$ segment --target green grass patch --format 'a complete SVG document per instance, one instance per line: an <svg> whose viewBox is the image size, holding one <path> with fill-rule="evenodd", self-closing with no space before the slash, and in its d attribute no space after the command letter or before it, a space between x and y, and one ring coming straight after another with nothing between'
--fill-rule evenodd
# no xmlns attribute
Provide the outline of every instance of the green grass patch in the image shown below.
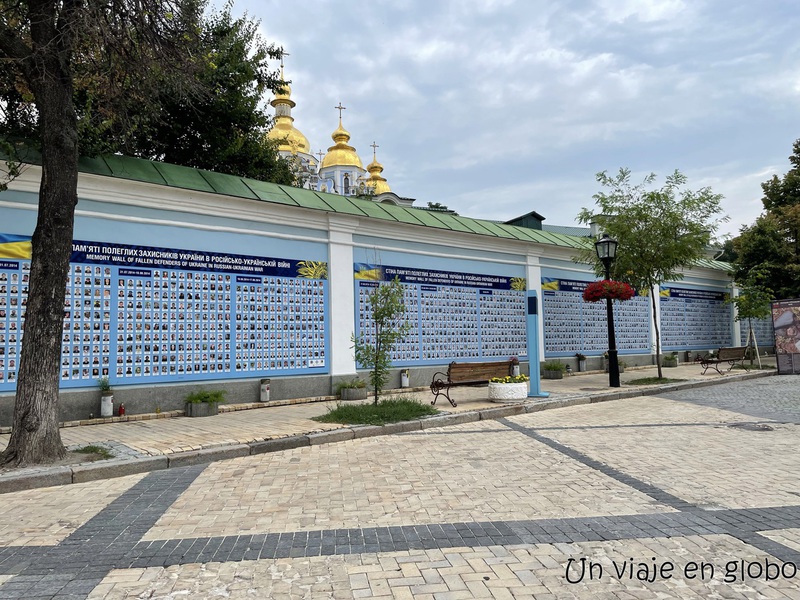
<svg viewBox="0 0 800 600"><path fill-rule="evenodd" d="M100 446L94 445L88 445L73 451L81 454L85 454L92 455L92 460L100 460L113 458L114 455L107 449Z"/></svg>
<svg viewBox="0 0 800 600"><path fill-rule="evenodd" d="M361 404L339 403L325 414L312 419L316 421L330 423L377 425L418 419L422 417L438 414L438 410L431 405L422 403L415 398L388 398L380 401L377 405L370 403Z"/></svg>
<svg viewBox="0 0 800 600"><path fill-rule="evenodd" d="M731 370L744 370L748 371L753 370L772 370L777 369L775 365L762 364L760 368L756 362L752 366L748 364L746 365L737 364L733 366Z"/></svg>
<svg viewBox="0 0 800 600"><path fill-rule="evenodd" d="M680 379L661 377L647 377L627 381L624 383L631 385L656 385L674 383L688 381L685 379Z"/></svg>

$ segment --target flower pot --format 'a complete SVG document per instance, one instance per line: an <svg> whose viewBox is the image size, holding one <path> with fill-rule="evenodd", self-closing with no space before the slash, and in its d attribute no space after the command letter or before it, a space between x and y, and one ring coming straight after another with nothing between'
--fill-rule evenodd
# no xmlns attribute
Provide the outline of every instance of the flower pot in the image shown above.
<svg viewBox="0 0 800 600"><path fill-rule="evenodd" d="M516 364L512 365L512 375L515 376L519 376L520 374L520 368L519 364Z"/></svg>
<svg viewBox="0 0 800 600"><path fill-rule="evenodd" d="M677 360L668 360L664 359L662 363L662 366L668 368L676 368L678 365Z"/></svg>
<svg viewBox="0 0 800 600"><path fill-rule="evenodd" d="M113 417L113 394L102 394L101 397L101 402L100 417Z"/></svg>
<svg viewBox="0 0 800 600"><path fill-rule="evenodd" d="M494 383L490 382L488 385L488 397L490 401L500 402L509 401L518 401L526 399L528 395L528 382L510 383Z"/></svg>
<svg viewBox="0 0 800 600"><path fill-rule="evenodd" d="M342 388L340 392L340 396L341 400L345 401L356 400L363 400L367 398L367 388Z"/></svg>
<svg viewBox="0 0 800 600"><path fill-rule="evenodd" d="M578 363L578 371L581 372L585 372L588 370L587 367L587 362L584 358L584 360L579 360Z"/></svg>
<svg viewBox="0 0 800 600"><path fill-rule="evenodd" d="M563 371L559 370L549 371L551 370L543 370L543 379L563 379Z"/></svg>
<svg viewBox="0 0 800 600"><path fill-rule="evenodd" d="M190 417L201 417L217 415L218 413L218 403L200 402L194 403L185 403L185 416Z"/></svg>

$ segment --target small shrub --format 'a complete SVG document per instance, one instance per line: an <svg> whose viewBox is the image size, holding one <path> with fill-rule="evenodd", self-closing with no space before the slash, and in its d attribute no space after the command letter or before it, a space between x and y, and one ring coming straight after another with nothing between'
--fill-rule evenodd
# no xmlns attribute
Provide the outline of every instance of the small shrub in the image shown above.
<svg viewBox="0 0 800 600"><path fill-rule="evenodd" d="M366 387L366 381L357 378L353 378L353 379L340 382L336 387L336 394L340 396L342 389L362 389Z"/></svg>
<svg viewBox="0 0 800 600"><path fill-rule="evenodd" d="M546 371L559 371L563 372L566 370L566 366L562 363L558 361L552 360L544 363L542 369Z"/></svg>
<svg viewBox="0 0 800 600"><path fill-rule="evenodd" d="M186 402L191 404L200 403L225 403L225 392L222 390L209 391L211 390L198 390L187 395Z"/></svg>
<svg viewBox="0 0 800 600"><path fill-rule="evenodd" d="M98 379L97 382L98 386L102 393L107 393L112 391L109 379L107 376Z"/></svg>

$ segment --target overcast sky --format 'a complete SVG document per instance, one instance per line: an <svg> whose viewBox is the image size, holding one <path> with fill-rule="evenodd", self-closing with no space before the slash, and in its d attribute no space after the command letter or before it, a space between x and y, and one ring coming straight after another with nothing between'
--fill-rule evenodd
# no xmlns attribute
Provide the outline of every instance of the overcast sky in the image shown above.
<svg viewBox="0 0 800 600"><path fill-rule="evenodd" d="M639 180L651 171L662 177L678 168L688 176L691 189L707 186L724 195L723 208L732 220L722 230L734 233L761 213L761 181L788 171L793 140L800 138L800 7L796 0L370 0L309 1L237 0L233 12L260 19L263 36L286 50L286 77L292 81L295 126L307 136L315 152L331 147L340 100L346 108L342 121L365 166L371 159L373 140L391 190L422 205L438 201L466 216L504 220L535 210L551 225L573 225L581 207L592 207L596 172L629 167Z"/></svg>

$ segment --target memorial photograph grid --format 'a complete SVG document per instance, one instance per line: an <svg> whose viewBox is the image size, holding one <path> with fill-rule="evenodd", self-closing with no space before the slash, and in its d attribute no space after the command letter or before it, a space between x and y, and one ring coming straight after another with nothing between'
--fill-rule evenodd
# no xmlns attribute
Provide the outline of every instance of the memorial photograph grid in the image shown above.
<svg viewBox="0 0 800 600"><path fill-rule="evenodd" d="M589 356L603 354L608 348L608 336L606 306L605 302L586 302L581 295L590 281L542 278L542 298L545 356L574 356L577 352ZM631 353L649 353L651 328L649 297L637 295L625 302L613 301L616 341L619 352Z"/></svg>
<svg viewBox="0 0 800 600"><path fill-rule="evenodd" d="M662 287L660 297L660 314L662 346L664 350L699 349L709 349L730 346L732 342L732 306L724 301L726 297L724 292L696 289L669 287Z"/></svg>
<svg viewBox="0 0 800 600"><path fill-rule="evenodd" d="M128 383L183 381L252 375L305 373L309 369L326 372L326 343L327 281L320 278L281 276L247 276L230 273L176 269L121 267L87 263L71 263L65 292L60 381L64 388L93 386L100 377L108 377L113 386ZM14 390L21 348L30 273L30 259L0 260L0 390Z"/></svg>
<svg viewBox="0 0 800 600"><path fill-rule="evenodd" d="M772 319L753 319L752 322L753 329L759 348L766 350L774 347L775 343L774 330ZM748 340L749 323L747 319L740 320L740 345L746 347Z"/></svg>
<svg viewBox="0 0 800 600"><path fill-rule="evenodd" d="M391 356L392 363L400 367L418 364L439 364L452 361L506 359L513 355L523 359L527 354L525 307L525 291L501 288L512 286L509 278L493 278L501 282L497 288L488 289L463 285L430 285L422 283L402 282L406 310L405 319L411 326L411 331L397 346ZM355 281L356 307L356 335L363 336L368 343L374 343L374 333L371 329L372 319L369 297L381 283L377 281Z"/></svg>

